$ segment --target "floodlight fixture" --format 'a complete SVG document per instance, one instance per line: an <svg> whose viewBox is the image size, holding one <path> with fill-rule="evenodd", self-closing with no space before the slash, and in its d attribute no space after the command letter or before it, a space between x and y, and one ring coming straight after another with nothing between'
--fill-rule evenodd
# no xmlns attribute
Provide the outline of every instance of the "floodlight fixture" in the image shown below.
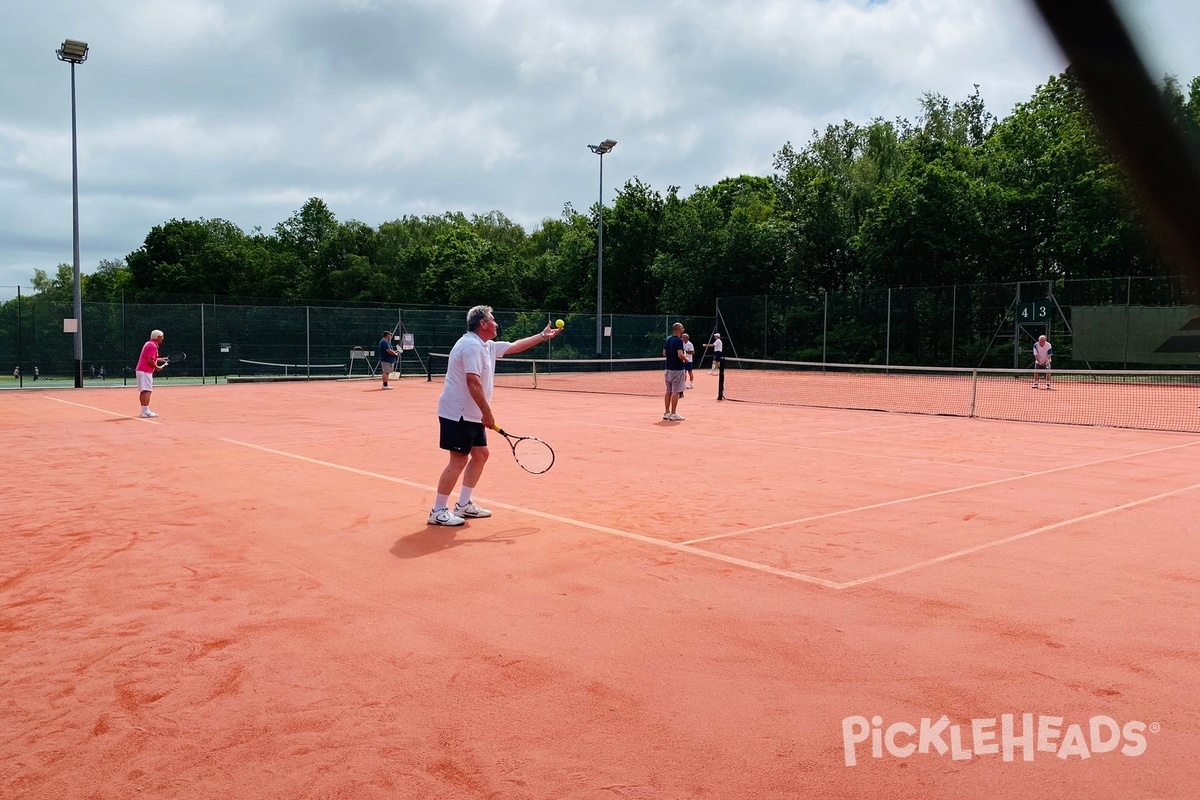
<svg viewBox="0 0 1200 800"><path fill-rule="evenodd" d="M75 64L83 63L87 59L89 46L88 43L76 40L66 39L58 50L57 53L59 60Z"/></svg>
<svg viewBox="0 0 1200 800"><path fill-rule="evenodd" d="M616 146L617 142L611 139L606 139L598 145L588 145L589 149L595 154L603 156L603 155L608 153Z"/></svg>

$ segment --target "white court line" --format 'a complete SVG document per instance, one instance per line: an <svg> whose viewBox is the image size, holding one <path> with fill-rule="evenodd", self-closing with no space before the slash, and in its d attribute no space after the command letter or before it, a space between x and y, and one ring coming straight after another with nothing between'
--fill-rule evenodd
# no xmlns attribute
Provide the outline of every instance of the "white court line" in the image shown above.
<svg viewBox="0 0 1200 800"><path fill-rule="evenodd" d="M1019 477L1031 474L1024 470L1004 467L956 462L949 462L905 456L897 456L878 453L854 451L806 446L790 442L777 441L773 439L752 439L744 437L715 436L709 433L688 433L675 427L664 429L653 426L652 431L675 437L682 437L710 441L718 441L761 445L814 452L915 463L999 472L1018 473ZM644 435L648 430L644 427L625 426L585 421L574 423L615 430L635 431Z"/></svg>
<svg viewBox="0 0 1200 800"><path fill-rule="evenodd" d="M638 534L500 502L481 497L480 499L492 506L584 529L619 537L662 548L790 579L836 589L841 588L840 584L824 579L746 560ZM221 438L220 441L251 449L349 473L396 483L436 494L436 488L393 476L373 472L228 438Z"/></svg>
<svg viewBox="0 0 1200 800"><path fill-rule="evenodd" d="M849 434L916 427L933 427L937 424L926 419L914 422L902 424L880 425L847 429L837 429L822 431L805 431L767 439L752 439L748 441L780 441L798 436L823 436Z"/></svg>
<svg viewBox="0 0 1200 800"><path fill-rule="evenodd" d="M47 396L46 399L65 404L96 411L116 417L121 418L133 419L144 422L157 424L159 420L152 418L143 418L139 415L123 414L107 410L102 408L61 399L56 397Z"/></svg>
<svg viewBox="0 0 1200 800"><path fill-rule="evenodd" d="M1125 510L1179 494L1200 489L1200 483L1192 485L1070 519L1048 525L1008 537L968 548L941 556L867 577L846 582L838 585L839 589L849 588L881 580L901 574L966 556L994 547L1016 541L1059 528L1084 522L1116 512Z"/></svg>
<svg viewBox="0 0 1200 800"><path fill-rule="evenodd" d="M996 479L991 481L902 498L775 523L697 538L681 543L688 545L736 536L850 514L947 495L1060 472L1088 467L1193 446L1200 444L1199 440L1181 444L1123 455L1080 464L1069 465L1042 471Z"/></svg>

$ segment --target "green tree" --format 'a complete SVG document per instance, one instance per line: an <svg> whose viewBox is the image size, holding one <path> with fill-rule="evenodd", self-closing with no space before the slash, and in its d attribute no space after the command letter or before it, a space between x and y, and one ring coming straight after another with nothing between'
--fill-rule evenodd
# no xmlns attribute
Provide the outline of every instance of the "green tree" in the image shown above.
<svg viewBox="0 0 1200 800"><path fill-rule="evenodd" d="M82 276L82 296L84 300L96 302L120 302L124 296L124 292L132 287L132 274L124 260L104 259L99 262L95 271L88 275Z"/></svg>
<svg viewBox="0 0 1200 800"><path fill-rule="evenodd" d="M300 266L298 281L299 296L311 298L333 298L332 273L345 268L348 253L341 229L334 215L322 199L314 197L309 200L287 220L276 225L275 234L284 252L292 256Z"/></svg>
<svg viewBox="0 0 1200 800"><path fill-rule="evenodd" d="M58 265L55 276L51 277L43 269L35 269L31 283L38 295L39 299L72 302L74 297L74 265L62 263Z"/></svg>
<svg viewBox="0 0 1200 800"><path fill-rule="evenodd" d="M664 205L661 195L634 177L620 189L612 210L596 207L596 212L605 214L603 281L604 313L653 313L661 286L655 280L651 269L658 250L658 241ZM596 282L594 274L591 289L595 294Z"/></svg>

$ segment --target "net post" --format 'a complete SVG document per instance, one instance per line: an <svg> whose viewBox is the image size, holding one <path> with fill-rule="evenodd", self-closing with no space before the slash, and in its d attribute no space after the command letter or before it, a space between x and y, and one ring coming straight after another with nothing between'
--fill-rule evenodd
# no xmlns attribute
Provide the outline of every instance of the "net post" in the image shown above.
<svg viewBox="0 0 1200 800"><path fill-rule="evenodd" d="M725 399L724 395L725 373L725 362L724 358L717 361L718 367L718 394L717 398L720 402Z"/></svg>
<svg viewBox="0 0 1200 800"><path fill-rule="evenodd" d="M978 382L978 370L974 368L971 372L971 394L970 405L968 414L968 418L974 418L975 414Z"/></svg>

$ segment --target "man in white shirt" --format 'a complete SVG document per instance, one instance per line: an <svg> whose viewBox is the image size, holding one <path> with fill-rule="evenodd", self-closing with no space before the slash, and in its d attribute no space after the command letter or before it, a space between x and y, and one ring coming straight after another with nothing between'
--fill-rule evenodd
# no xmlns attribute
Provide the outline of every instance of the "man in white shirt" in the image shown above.
<svg viewBox="0 0 1200 800"><path fill-rule="evenodd" d="M491 306L479 305L467 311L467 330L451 350L442 392L437 407L440 429L440 448L449 451L449 462L439 477L435 502L428 518L428 525L462 526L467 518L491 517L491 511L477 506L471 498L489 456L485 429L496 426L490 403L493 390L496 360L507 354L516 354L557 336L562 330L550 324L541 332L513 342L494 341L498 331ZM453 511L449 509L449 498L461 475L463 484Z"/></svg>
<svg viewBox="0 0 1200 800"><path fill-rule="evenodd" d="M714 333L712 342L704 344L704 348L713 348L713 363L710 369L709 375L715 374L719 368L719 364L723 361L723 344L720 333Z"/></svg>
<svg viewBox="0 0 1200 800"><path fill-rule="evenodd" d="M1046 390L1052 389L1051 382L1051 369L1052 347L1045 335L1041 335L1038 340L1033 346L1033 353L1035 360L1033 379L1033 388L1040 388L1039 372L1045 371L1046 376Z"/></svg>

